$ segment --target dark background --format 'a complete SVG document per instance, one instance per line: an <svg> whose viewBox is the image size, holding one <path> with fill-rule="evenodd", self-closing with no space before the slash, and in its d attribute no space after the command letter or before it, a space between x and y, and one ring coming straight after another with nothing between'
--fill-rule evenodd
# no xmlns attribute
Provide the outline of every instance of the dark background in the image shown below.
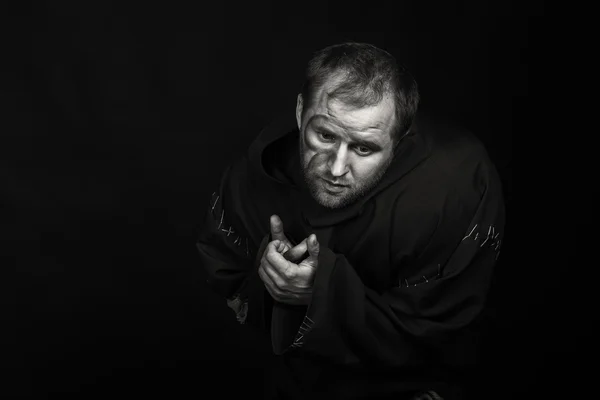
<svg viewBox="0 0 600 400"><path fill-rule="evenodd" d="M473 379L488 398L513 398L540 387L534 382L563 379L553 368L570 349L556 345L546 334L557 329L552 320L564 312L546 285L539 285L540 270L517 254L516 238L521 230L515 222L512 188L512 136L520 129L527 110L529 60L536 55L529 45L533 27L544 13L540 4L470 1L457 2L427 1L383 2L361 1L225 4L192 2L178 3L75 2L43 5L7 14L10 33L4 38L3 115L0 148L2 270L10 274L2 280L4 334L3 379L0 396L45 397L78 391L78 398L124 395L135 398L154 394L163 397L201 396L216 389L221 397L261 392L261 370L271 353L265 338L238 325L224 301L207 289L194 244L199 224L223 167L241 155L261 128L280 112L293 114L305 64L315 49L344 40L367 41L389 50L411 69L420 84L424 109L450 116L475 132L487 146L503 180L508 214L505 238L486 318L490 323L481 349L482 367ZM226 376L230 384L219 384Z"/></svg>

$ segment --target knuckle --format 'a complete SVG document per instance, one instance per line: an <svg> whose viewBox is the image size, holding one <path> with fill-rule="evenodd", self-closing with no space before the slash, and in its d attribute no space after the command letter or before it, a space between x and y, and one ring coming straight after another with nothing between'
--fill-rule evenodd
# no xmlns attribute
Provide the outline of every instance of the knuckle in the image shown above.
<svg viewBox="0 0 600 400"><path fill-rule="evenodd" d="M295 275L291 268L287 268L283 271L283 275L288 279L292 279Z"/></svg>
<svg viewBox="0 0 600 400"><path fill-rule="evenodd" d="M275 254L277 253L270 253L266 255L265 260L267 262L272 265L275 263Z"/></svg>
<svg viewBox="0 0 600 400"><path fill-rule="evenodd" d="M288 287L287 283L284 281L277 281L276 284L277 288L282 291L287 289Z"/></svg>

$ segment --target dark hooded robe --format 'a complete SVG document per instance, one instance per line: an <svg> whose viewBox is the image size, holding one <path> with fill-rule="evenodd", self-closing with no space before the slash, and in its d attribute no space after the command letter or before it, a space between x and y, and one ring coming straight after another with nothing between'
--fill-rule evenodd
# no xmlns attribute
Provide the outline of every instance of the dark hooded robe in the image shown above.
<svg viewBox="0 0 600 400"><path fill-rule="evenodd" d="M352 205L336 210L324 209L312 198L302 177L299 155L299 134L293 119L278 121L261 132L250 147L247 155L230 165L221 175L220 187L212 194L197 245L203 266L209 273L208 283L218 293L237 305L239 320L270 332L274 352L281 357L281 365L275 369L279 398L365 398L409 398L419 391L433 389L445 399L452 398L452 388L459 387L464 373L474 366L474 327L483 310L495 263L500 253L505 221L503 197L499 176L482 143L472 134L420 116L396 149L392 164L374 189ZM260 259L270 239L270 216L274 214L280 215L287 238L295 245L314 232L321 244L310 306L291 306L274 302L257 273Z"/></svg>

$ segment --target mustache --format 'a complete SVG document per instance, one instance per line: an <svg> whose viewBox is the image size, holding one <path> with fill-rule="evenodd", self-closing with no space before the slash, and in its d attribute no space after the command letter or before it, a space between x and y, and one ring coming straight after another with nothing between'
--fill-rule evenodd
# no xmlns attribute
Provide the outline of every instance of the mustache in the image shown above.
<svg viewBox="0 0 600 400"><path fill-rule="evenodd" d="M326 169L322 170L319 168L313 168L309 165L304 168L303 169L306 177L310 178L311 180L315 180L322 179L327 181L334 185L345 186L351 186L351 183L346 181L341 180L330 175Z"/></svg>
<svg viewBox="0 0 600 400"><path fill-rule="evenodd" d="M320 175L319 177L335 185L344 186L348 186L350 185L349 182L339 181L341 180L336 180L335 178L325 175Z"/></svg>
<svg viewBox="0 0 600 400"><path fill-rule="evenodd" d="M334 185L347 186L350 184L346 182L337 181L334 179L329 178L325 177L322 178L326 180L327 181L329 181L329 183L333 183Z"/></svg>
<svg viewBox="0 0 600 400"><path fill-rule="evenodd" d="M350 186L350 182L343 180L338 177L337 178L332 176L326 168L322 169L321 170L320 168L313 171L313 175L314 177L323 179L335 185L346 186Z"/></svg>

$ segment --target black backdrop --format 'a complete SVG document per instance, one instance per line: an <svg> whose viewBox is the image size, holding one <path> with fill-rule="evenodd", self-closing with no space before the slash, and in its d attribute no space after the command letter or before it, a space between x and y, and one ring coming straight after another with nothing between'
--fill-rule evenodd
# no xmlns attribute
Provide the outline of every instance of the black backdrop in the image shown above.
<svg viewBox="0 0 600 400"><path fill-rule="evenodd" d="M518 6L504 1L470 2L299 2L283 5L279 2L228 4L191 2L177 3L76 2L38 5L30 12L15 12L9 19L11 29L4 52L8 72L4 77L4 121L0 145L2 192L2 248L10 276L3 288L8 352L1 358L6 367L4 393L25 396L79 392L82 398L116 394L139 395L200 396L216 389L221 397L261 391L260 370L270 355L266 339L237 325L229 308L205 287L194 244L199 223L222 168L243 153L254 136L278 112L293 112L304 66L314 49L343 40L367 41L390 50L413 71L420 84L424 108L455 118L483 139L503 178L508 212L506 237L487 313L491 326L482 348L482 368L474 380L500 397L516 389L517 384L498 384L505 379L526 382L543 369L547 346L531 344L550 314L529 312L542 292L532 292L527 282L535 276L520 268L511 243L512 203L511 168L512 133L527 96L528 24L542 15L541 8ZM226 376L231 384L224 386L216 382Z"/></svg>

